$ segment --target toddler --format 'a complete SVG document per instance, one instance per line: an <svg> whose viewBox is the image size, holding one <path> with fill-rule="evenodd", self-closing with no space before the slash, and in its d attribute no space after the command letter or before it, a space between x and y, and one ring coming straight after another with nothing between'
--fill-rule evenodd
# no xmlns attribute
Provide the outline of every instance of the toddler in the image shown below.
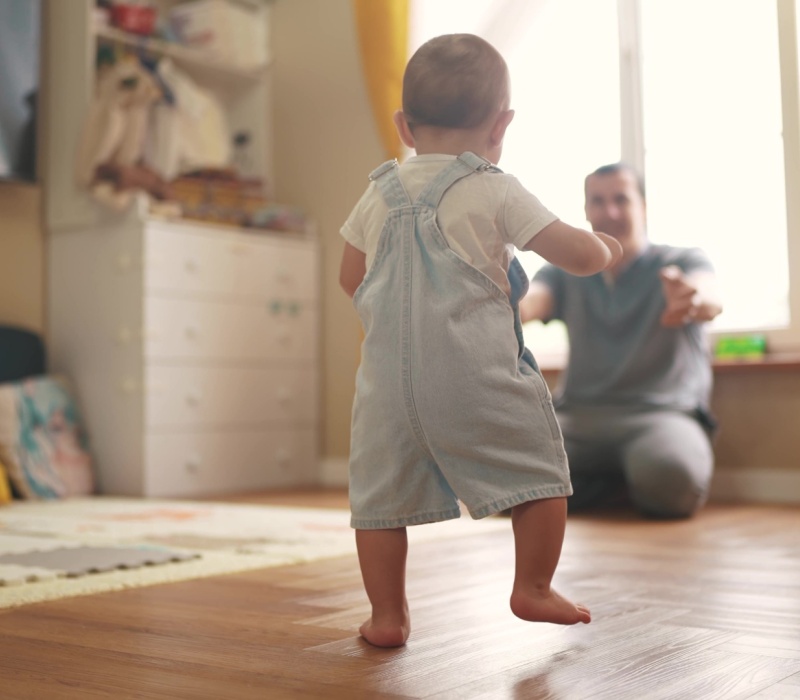
<svg viewBox="0 0 800 700"><path fill-rule="evenodd" d="M606 235L577 229L560 221L515 179L494 166L500 159L505 131L513 118L506 62L492 46L474 34L452 34L428 40L410 59L403 78L403 109L393 117L401 140L417 153L400 165L391 160L370 174L371 183L341 230L346 241L339 282L352 298L365 332L353 406L350 465L350 500L362 577L373 612L359 632L371 644L388 648L405 644L411 629L405 589L406 526L460 517L459 500L476 519L511 508L516 564L510 603L512 612L521 619L566 624L591 621L588 609L561 596L549 586L560 556L566 521L566 498L572 492L562 438L547 387L522 339L517 302L528 286L513 249L531 250L571 273L590 276L613 264L622 253L618 243Z"/></svg>

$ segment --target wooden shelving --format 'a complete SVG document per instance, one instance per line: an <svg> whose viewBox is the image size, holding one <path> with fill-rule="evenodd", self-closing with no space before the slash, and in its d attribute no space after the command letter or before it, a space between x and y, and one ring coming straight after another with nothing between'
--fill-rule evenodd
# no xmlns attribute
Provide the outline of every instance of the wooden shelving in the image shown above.
<svg viewBox="0 0 800 700"><path fill-rule="evenodd" d="M270 65L269 61L259 65L240 65L216 59L211 55L201 50L157 39L138 36L109 26L99 26L94 28L95 36L99 42L116 43L132 48L172 59L185 68L191 71L193 69L207 71L235 79L256 80L260 79L263 73Z"/></svg>
<svg viewBox="0 0 800 700"><path fill-rule="evenodd" d="M101 222L114 226L114 213L102 208L77 179L75 160L88 114L94 99L97 82L98 47L114 47L156 59L167 59L219 104L230 139L241 132L248 135L247 157L236 163L243 177L257 179L275 186L272 158L273 149L271 88L273 75L269 36L271 0L235 0L251 9L263 35L263 50L224 55L158 38L138 36L109 25L97 19L95 0L61 0L48 3L47 22L48 49L46 53L44 89L51 105L58 105L43 122L43 141L48 144L43 175L48 184L45 194L45 213L48 230L53 233L95 226ZM177 0L152 0L161 18L179 5Z"/></svg>

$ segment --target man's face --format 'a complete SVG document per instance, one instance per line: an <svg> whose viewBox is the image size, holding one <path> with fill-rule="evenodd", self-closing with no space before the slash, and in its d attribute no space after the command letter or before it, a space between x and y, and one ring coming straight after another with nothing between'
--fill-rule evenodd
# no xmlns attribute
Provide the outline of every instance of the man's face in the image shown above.
<svg viewBox="0 0 800 700"><path fill-rule="evenodd" d="M586 182L585 214L593 230L603 232L617 239L622 243L638 242L644 239L646 210L645 202L640 193L634 176L629 172L624 170L601 175L590 175Z"/></svg>

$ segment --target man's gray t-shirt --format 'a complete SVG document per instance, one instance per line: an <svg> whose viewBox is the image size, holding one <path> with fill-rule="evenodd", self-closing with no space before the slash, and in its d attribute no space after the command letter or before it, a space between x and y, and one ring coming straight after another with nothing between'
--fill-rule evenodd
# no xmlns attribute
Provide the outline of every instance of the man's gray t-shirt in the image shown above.
<svg viewBox="0 0 800 700"><path fill-rule="evenodd" d="M659 270L668 265L676 265L686 273L701 270L713 270L711 262L700 249L649 245L642 254L610 284L599 274L588 277L576 277L552 265L546 265L535 274L534 280L544 283L552 290L554 301L552 319L565 321L570 347L568 364L555 395L555 407L563 409L586 406L664 407L693 412L699 409L703 413L707 412L712 382L710 360L703 324L690 323L678 328L665 328L659 323L665 304Z"/></svg>

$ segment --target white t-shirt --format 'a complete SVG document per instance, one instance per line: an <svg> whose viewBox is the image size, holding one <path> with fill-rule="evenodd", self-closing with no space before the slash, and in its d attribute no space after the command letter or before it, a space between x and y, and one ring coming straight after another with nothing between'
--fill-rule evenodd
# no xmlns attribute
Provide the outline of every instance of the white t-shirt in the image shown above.
<svg viewBox="0 0 800 700"><path fill-rule="evenodd" d="M438 224L450 248L464 260L485 274L508 294L510 290L507 273L515 248L521 249L544 228L557 219L537 198L523 187L515 177L502 173L480 172L457 181L445 194L438 208ZM388 208L376 183L372 181L341 229L341 234L353 247L366 254L366 269L369 270L374 259ZM456 156L429 154L411 157L399 166L399 177L413 203L422 190Z"/></svg>

